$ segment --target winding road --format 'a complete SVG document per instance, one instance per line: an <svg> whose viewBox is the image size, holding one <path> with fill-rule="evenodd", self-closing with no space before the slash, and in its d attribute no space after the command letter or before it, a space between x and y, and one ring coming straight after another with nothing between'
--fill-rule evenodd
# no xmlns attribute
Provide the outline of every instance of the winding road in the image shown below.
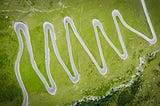
<svg viewBox="0 0 160 106"><path fill-rule="evenodd" d="M102 50L98 33L97 29L99 26L99 28L103 35L105 39L114 50L119 56L121 59L125 60L128 56L128 55L122 36L116 17L118 17L123 25L129 30L135 33L151 44L155 44L157 42L157 38L153 27L147 10L146 5L144 0L141 0L142 6L149 26L152 34L152 38L151 39L147 37L147 36L128 25L124 20L122 16L118 10L113 10L112 13L113 20L118 34L119 39L123 52L124 53L120 53L120 52L115 45L114 45L105 32L102 23L97 19L93 19L92 22L95 34L101 60L103 66L101 68L100 66L97 62L95 58L88 48L83 40L79 34L74 24L73 20L69 17L65 17L64 20L64 27L66 31L66 38L68 47L68 51L71 65L74 76L72 76L69 70L63 60L60 53L59 52L56 41L56 36L53 25L52 24L48 22L44 22L43 26L45 39L44 38L45 44L45 62L47 75L51 86L49 86L49 85L45 78L38 68L34 56L32 48L32 45L30 41L30 36L29 31L27 25L21 22L16 22L14 25L14 29L17 35L19 43L19 50L17 58L15 64L15 73L20 86L22 90L24 99L23 101L23 105L26 106L28 105L28 94L24 84L21 77L20 70L20 62L23 52L24 45L23 43L22 36L20 32L21 29L26 39L26 43L30 58L30 61L34 70L44 85L49 94L54 95L56 94L57 88L56 84L50 72L50 53L48 41L48 35L50 35L52 43L53 48L56 56L59 62L62 66L70 79L74 84L80 80L78 71L77 70L73 57L72 52L72 48L70 38L70 34L68 26L70 24L73 31L75 35L79 42L90 58L96 67L100 74L105 75L107 72L107 67Z"/></svg>

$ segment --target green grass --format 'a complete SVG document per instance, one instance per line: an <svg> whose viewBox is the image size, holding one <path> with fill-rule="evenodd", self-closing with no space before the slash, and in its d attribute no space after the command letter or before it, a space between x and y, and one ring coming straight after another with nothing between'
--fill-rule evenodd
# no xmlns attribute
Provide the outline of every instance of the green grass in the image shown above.
<svg viewBox="0 0 160 106"><path fill-rule="evenodd" d="M160 54L158 53L156 56L150 63L146 63L143 67L145 70L141 75L141 76L136 78L134 83L129 87L120 89L119 91L115 92L108 96L103 99L103 98L97 101L86 101L81 103L80 102L78 106L98 106L96 105L105 106L114 106L112 105L121 106L136 106L134 105L143 106L156 106L160 104L159 98L160 92L159 93L160 84L159 86L160 78L159 80L160 74L160 63L159 59ZM146 60L149 59L148 57ZM150 67L151 66L153 67Z"/></svg>
<svg viewBox="0 0 160 106"><path fill-rule="evenodd" d="M54 26L57 38L57 42L60 53L65 63L70 67L67 44L65 37L65 30L63 24L63 19L66 15L72 18L79 33L88 47L95 57L99 64L101 64L100 60L94 32L91 20L97 18L102 22L105 30L109 37L117 47L121 50L121 48L117 35L111 14L113 9L118 9L128 24L146 35L152 37L144 15L140 0L129 0L125 1L113 0L92 0L86 1L82 0L74 1L71 0L67 1L59 1L68 7L64 9L58 4L58 1L46 0L48 1L40 1L36 0L32 1L8 0L6 1L0 1L1 4L0 9L0 57L0 86L4 86L0 90L0 105L21 105L23 99L22 94L14 73L14 64L18 51L18 41L15 33L13 27L14 22L21 21L27 24L28 26L31 37L31 41L36 62L39 68L47 80L47 75L45 71L44 55L44 44L43 23L46 21L51 22ZM159 49L160 41L159 43L160 35L160 24L158 24L160 21L159 7L160 1L156 0L146 0L146 4L155 30L157 35L158 41L155 45L151 45L147 42L133 33L129 31L119 22L119 24L129 56L128 60L122 61L104 39L99 31L103 51L108 68L108 72L105 76L101 76L96 68L74 35L70 28L71 36L71 41L75 63L80 75L80 80L78 83L74 84L70 81L67 75L57 60L51 45L51 40L49 40L51 53L51 73L57 85L58 89L55 96L49 95L42 83L32 68L25 42L25 47L20 65L21 65L21 74L25 85L29 94L29 101L30 105L65 105L69 105L84 97L89 95L102 96L110 89L122 83L124 83L130 80L130 76L136 72L135 69L139 63L139 57L154 50ZM27 3L31 3L32 7L43 10L59 9L49 13L27 11L26 13L16 12L16 10L21 10L28 11L31 7ZM156 65L151 60L151 64L145 71L144 80L148 81L148 77L150 74L147 70L153 70ZM1 10L11 10L8 12L4 12ZM24 36L22 41L25 41ZM160 97L157 95L156 99ZM154 92L158 92L156 89ZM143 93L147 95L147 92ZM139 95L143 95L141 92ZM10 18L5 18L7 16Z"/></svg>

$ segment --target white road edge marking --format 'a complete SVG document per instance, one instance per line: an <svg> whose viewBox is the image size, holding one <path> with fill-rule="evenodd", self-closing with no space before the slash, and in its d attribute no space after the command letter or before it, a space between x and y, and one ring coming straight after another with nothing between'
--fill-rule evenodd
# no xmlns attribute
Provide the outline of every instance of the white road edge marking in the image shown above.
<svg viewBox="0 0 160 106"><path fill-rule="evenodd" d="M15 64L15 73L20 86L22 90L24 99L23 102L23 106L27 106L28 104L28 94L21 77L19 64L22 56L23 50L23 42L20 31L21 29L24 34L26 40L27 46L28 51L30 56L30 60L33 68L46 88L49 94L54 95L55 95L56 91L57 91L57 87L54 81L50 72L50 54L48 44L48 29L51 35L52 45L55 53L58 60L66 72L72 82L75 83L79 81L79 75L75 65L72 53L72 49L70 40L70 36L68 26L68 24L70 24L75 35L86 52L95 65L100 74L105 75L107 72L107 68L105 60L103 54L98 34L97 27L99 27L105 39L109 44L115 51L119 56L121 58L124 60L128 57L128 54L125 46L123 40L116 18L117 17L118 17L123 25L129 30L135 33L147 41L151 44L155 44L157 42L157 38L153 27L147 10L146 5L144 0L141 0L142 6L148 23L152 34L153 38L149 38L142 33L136 30L127 24L124 20L122 16L117 9L112 11L112 15L116 29L118 34L119 40L123 50L123 54L119 53L121 52L119 51L108 37L103 28L103 26L101 22L97 19L93 19L92 22L94 29L96 37L98 47L103 67L101 68L98 64L94 57L86 45L77 31L73 21L70 17L65 17L64 20L64 25L66 32L66 38L68 46L68 51L72 69L74 74L74 76L72 76L69 70L66 65L62 59L57 46L56 41L56 37L53 25L51 23L47 22L46 21L43 25L45 38L45 62L47 75L51 84L51 88L45 78L39 70L35 61L30 40L30 36L27 25L21 22L16 22L14 25L14 29L17 35L19 43L19 50L17 58Z"/></svg>

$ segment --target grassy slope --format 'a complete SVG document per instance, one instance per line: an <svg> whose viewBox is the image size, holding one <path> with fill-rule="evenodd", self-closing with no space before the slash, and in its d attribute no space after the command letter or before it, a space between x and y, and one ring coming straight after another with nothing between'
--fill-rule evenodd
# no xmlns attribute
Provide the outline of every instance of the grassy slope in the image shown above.
<svg viewBox="0 0 160 106"><path fill-rule="evenodd" d="M14 97L13 95L12 98L18 97L17 98L21 97L21 91L14 75L14 63L18 49L18 45L16 36L13 30L13 23L17 21L22 21L28 25L31 37L31 41L33 46L33 49L38 66L42 73L46 76L45 70L44 57L44 39L43 30L42 26L44 21L48 21L54 24L56 33L59 50L64 60L68 67L70 67L65 36L65 31L63 25L63 19L65 16L69 16L73 19L78 31L89 48L94 55L98 62L100 62L98 51L96 44L95 35L93 31L93 27L91 21L93 18L97 18L102 22L107 33L117 47L121 50L118 40L114 25L112 20L111 13L113 9L117 8L123 16L127 23L142 32L151 37L150 31L147 25L141 4L139 0L129 0L121 2L117 0L103 1L85 1L81 0L77 1L61 1L65 6L69 6L65 9L58 5L58 1L50 2L52 1L39 1L34 0L31 5L38 9L42 10L59 9L50 13L46 13L34 12L30 11L26 13L16 12L12 11L8 12L1 12L2 19L4 19L6 15L10 16L8 20L10 27L7 31L1 28L1 35L7 32L10 37L3 35L0 41L1 45L1 50L8 53L5 58L3 52L1 52L1 60L8 57L10 60L11 66L5 65L4 66L11 75L7 76L9 82L14 84L15 88L19 89L18 94ZM135 72L134 68L138 65L139 60L139 56L145 54L154 50L159 49L160 28L160 24L158 24L160 21L160 14L156 11L160 9L158 6L160 3L158 0L152 1L150 0L146 2L151 18L154 27L158 38L158 42L154 45L151 45L133 33L129 31L119 23L122 30L123 38L129 54L129 58L125 61L121 60L109 45L103 39L101 33L99 33L101 38L103 50L106 60L109 71L108 71L107 75L103 76L100 75L86 53L85 52L74 36L71 30L71 39L73 47L73 52L76 65L80 74L80 81L76 84L72 84L68 77L61 66L58 62L52 48L50 44L51 54L51 65L52 75L58 87L57 94L54 96L49 95L46 91L43 85L35 73L30 64L29 56L26 47L21 62L21 69L22 77L29 93L29 99L30 105L54 105L52 104L63 105L70 104L83 97L89 95L104 95L106 91L115 86L121 83L124 83L129 80L130 76ZM1 10L16 10L18 9L23 10L27 10L31 8L27 5L27 1L11 1L4 1L2 4ZM21 102L14 98L14 101L7 104L21 104ZM5 21L1 25L3 25L7 30L8 26ZM10 76L12 76L13 80L9 80ZM4 72L5 68L0 68ZM5 82L2 78L0 82ZM7 85L6 81L3 85ZM151 68L155 65L151 65L150 68ZM8 48L6 50L6 44ZM2 73L1 76L5 76ZM6 92L10 92L9 90Z"/></svg>
<svg viewBox="0 0 160 106"><path fill-rule="evenodd" d="M96 105L103 106L136 106L134 105L143 106L156 106L160 104L159 98L160 94L159 90L160 86L160 60L159 62L160 53L159 53L154 56L148 57L144 60L146 60L146 62L143 66L144 71L145 70L140 76L141 77L136 77L133 84L130 87L122 88L118 91L112 93L106 97L95 101L87 100L83 102L80 102L76 105L79 106L98 106Z"/></svg>

